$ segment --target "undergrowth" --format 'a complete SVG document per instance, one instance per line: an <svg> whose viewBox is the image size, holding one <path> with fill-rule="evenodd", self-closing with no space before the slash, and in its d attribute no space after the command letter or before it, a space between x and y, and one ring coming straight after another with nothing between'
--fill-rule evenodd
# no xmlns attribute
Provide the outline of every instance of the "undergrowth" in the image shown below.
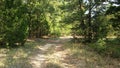
<svg viewBox="0 0 120 68"><path fill-rule="evenodd" d="M90 43L89 46L90 47L93 49L95 50L93 51L95 51L101 55L104 56L109 56L113 58L120 58L120 40L118 39L110 39L106 40L98 40L98 41L94 43Z"/></svg>

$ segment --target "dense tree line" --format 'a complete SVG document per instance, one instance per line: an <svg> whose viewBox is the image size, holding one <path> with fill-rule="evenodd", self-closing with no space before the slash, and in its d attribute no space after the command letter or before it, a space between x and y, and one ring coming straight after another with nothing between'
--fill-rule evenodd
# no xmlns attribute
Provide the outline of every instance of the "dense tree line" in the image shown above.
<svg viewBox="0 0 120 68"><path fill-rule="evenodd" d="M65 33L69 33L66 31L62 31L66 29L68 28L61 28L66 26L70 27L68 25L64 25L64 23L61 23L61 19L63 15L64 16L62 11L59 7L64 4L64 1L52 0L1 0L0 3L0 45L14 46L15 45L23 45L25 42L27 38L39 38L45 35L54 35L59 36Z"/></svg>
<svg viewBox="0 0 120 68"><path fill-rule="evenodd" d="M86 44L98 53L105 56L118 57L116 58L120 57L120 46L119 48L120 42L120 19L119 21L120 15L120 1L118 0L65 0L65 5L61 6L60 8L65 11L63 12L66 13L62 20L63 22L67 24L71 24L72 26L71 30L71 34L72 34L75 40L75 42L82 42Z"/></svg>
<svg viewBox="0 0 120 68"><path fill-rule="evenodd" d="M120 28L119 15L120 17L119 12L120 12L119 7L120 9L119 1L115 0L114 1L110 0L75 0L67 1L66 2L70 3L61 8L64 10L67 10L64 12L68 12L68 14L65 18L64 16L64 22L66 22L68 24L73 24L72 33L75 35L79 36L83 36L85 39L85 41L89 42L96 41L100 39L104 39L108 37L109 35L116 36L118 37L116 38L120 38L117 36L119 36ZM72 7L70 8L67 7Z"/></svg>
<svg viewBox="0 0 120 68"><path fill-rule="evenodd" d="M22 4L22 1L18 0L12 0L14 1L7 0L4 0L0 1L1 4L0 9L1 9L0 12L0 18L1 16L0 21L0 43L3 45L12 45L16 43L19 43L20 45L24 44L25 40L25 39L27 36L27 25L28 27L27 23L28 25L27 20L27 14L26 14L27 12L25 11L26 7L26 5Z"/></svg>
<svg viewBox="0 0 120 68"><path fill-rule="evenodd" d="M60 0L62 1L56 0L11 0L1 0L0 3L0 44L3 45L23 45L25 42L27 38L39 38L45 35L54 35L59 36L64 34L67 33L70 35L69 32L71 31L71 36L72 34L76 36L81 36L88 42L96 41L100 39L105 39L110 35L115 36L118 38L120 38L120 24L119 20L120 16L120 2L116 0L115 1L107 0ZM70 30L69 28L71 28L71 30Z"/></svg>
<svg viewBox="0 0 120 68"><path fill-rule="evenodd" d="M44 4L44 2L46 3L47 0L42 1L42 0L39 1L35 0L1 0L0 3L0 44L3 45L11 45L9 46L18 45L23 45L25 42L27 38L32 37L41 37L43 35L47 35L49 32L49 26L44 14L45 10L42 8L46 7L46 5L48 4Z"/></svg>

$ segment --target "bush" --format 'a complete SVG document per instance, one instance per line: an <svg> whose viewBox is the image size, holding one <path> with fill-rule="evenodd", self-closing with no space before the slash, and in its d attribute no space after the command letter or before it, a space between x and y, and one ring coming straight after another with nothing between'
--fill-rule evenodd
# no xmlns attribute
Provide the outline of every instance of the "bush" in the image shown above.
<svg viewBox="0 0 120 68"><path fill-rule="evenodd" d="M109 40L105 41L101 39L99 39L96 43L92 43L91 42L90 47L96 51L98 53L103 56L110 56L114 58L119 58L120 56L120 49L119 45L120 43L117 41L113 40L107 41Z"/></svg>
<svg viewBox="0 0 120 68"><path fill-rule="evenodd" d="M1 13L0 24L2 24L0 28L0 39L1 37L0 41L0 45L5 46L5 45L8 46L20 45L24 45L26 37L27 37L28 29L27 17L27 13L25 11L21 11L26 9L23 9L26 7L20 3L19 4L18 6L16 3L13 2L15 1L11 1L11 2L15 4L10 5L10 6L7 4L6 3L8 3L8 1L5 1L5 7L4 5L3 7L5 8L1 9ZM15 5L17 6L14 6Z"/></svg>
<svg viewBox="0 0 120 68"><path fill-rule="evenodd" d="M11 28L13 30L8 30L6 33L4 38L3 38L7 45L11 46L18 45L24 45L26 37L27 37L27 32L28 34L27 29L27 24L23 22L20 22L22 23L18 26L17 26L13 28L15 29Z"/></svg>
<svg viewBox="0 0 120 68"><path fill-rule="evenodd" d="M90 45L92 48L100 54L102 54L102 51L103 53L106 49L107 48L105 44L107 43L103 40L101 39L100 38L97 42Z"/></svg>

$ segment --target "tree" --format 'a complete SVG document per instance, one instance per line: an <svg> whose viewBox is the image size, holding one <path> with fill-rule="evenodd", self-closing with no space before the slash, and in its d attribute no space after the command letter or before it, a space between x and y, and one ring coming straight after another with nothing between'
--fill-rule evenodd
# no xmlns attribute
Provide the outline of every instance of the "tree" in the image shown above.
<svg viewBox="0 0 120 68"><path fill-rule="evenodd" d="M120 16L120 6L112 6L107 10L106 15L109 16L109 23L110 21L113 28L116 33L115 33L119 39L120 37L120 18L119 20ZM120 3L118 2L117 2L118 4Z"/></svg>
<svg viewBox="0 0 120 68"><path fill-rule="evenodd" d="M72 29L72 30L74 33L75 34L79 36L83 36L85 39L85 41L89 42L96 41L100 39L106 38L109 31L109 26L111 25L108 20L108 18L109 17L105 16L105 14L107 10L110 6L111 1L103 0L84 0L86 1L82 0L77 0L73 1L68 1L69 4L65 6L63 6L68 8L64 8L69 11L65 11L69 13L68 14L64 20L64 21L69 22L70 22L74 25ZM68 7L69 6L69 9Z"/></svg>
<svg viewBox="0 0 120 68"><path fill-rule="evenodd" d="M28 12L29 18L28 16L29 21L28 19L29 23L28 22L29 26L29 38L35 37L39 38L37 37L40 37L44 35L48 35L49 31L49 27L47 19L46 21L45 12L46 12L45 7L47 10L48 4L48 0L43 0L45 1L41 0L37 1L38 0L28 0L30 1L26 1L27 5Z"/></svg>
<svg viewBox="0 0 120 68"><path fill-rule="evenodd" d="M0 36L1 40L0 39L2 45L4 42L4 46L7 45L13 46L16 45L23 45L25 42L25 40L27 36L27 23L28 25L27 21L27 17L26 10L25 12L26 7L27 6L23 5L21 0L14 0L16 1L12 0L14 1L4 0L6 1L2 1L3 6L2 4L1 14L1 18L0 19L1 19L0 23L2 24L1 27L0 32L1 38ZM19 1L19 5L18 3Z"/></svg>

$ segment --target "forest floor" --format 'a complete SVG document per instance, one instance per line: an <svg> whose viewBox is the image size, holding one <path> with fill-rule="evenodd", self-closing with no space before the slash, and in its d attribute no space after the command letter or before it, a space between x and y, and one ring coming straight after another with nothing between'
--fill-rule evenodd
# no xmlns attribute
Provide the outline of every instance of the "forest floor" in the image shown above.
<svg viewBox="0 0 120 68"><path fill-rule="evenodd" d="M61 38L43 39L28 39L25 45L25 46L20 47L16 48L9 48L11 49L1 48L0 51L0 68L120 68L120 60L111 58L112 57L104 57L98 54L91 49L87 46L85 44L79 43L72 43L71 41L71 37L61 37Z"/></svg>

